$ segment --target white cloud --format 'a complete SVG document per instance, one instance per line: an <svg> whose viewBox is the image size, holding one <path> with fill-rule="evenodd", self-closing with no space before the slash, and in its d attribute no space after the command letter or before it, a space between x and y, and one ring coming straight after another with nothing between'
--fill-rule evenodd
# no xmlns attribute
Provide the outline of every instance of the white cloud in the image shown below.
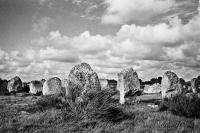
<svg viewBox="0 0 200 133"><path fill-rule="evenodd" d="M123 67L131 66L136 70L143 79L147 79L151 77L160 76L165 70L171 69L178 73L180 76L184 76L184 78L189 79L198 74L200 63L200 38L199 40L200 32L200 15L197 15L186 24L182 24L179 18L174 18L168 23L161 23L154 25L138 26L134 24L130 25L123 25L115 35L111 36L93 35L88 31L86 31L77 36L71 37L64 35L58 31L52 31L46 36L34 41L33 46L42 46L38 48L33 47L22 52L18 51L14 51L10 53L0 50L0 71L15 72L24 76L39 75L39 77L58 76L66 78L68 73L72 66L79 62L87 62L103 77L115 77L117 72L119 72Z"/></svg>
<svg viewBox="0 0 200 133"><path fill-rule="evenodd" d="M61 62L70 62L74 63L80 60L79 59L79 58L77 54L73 53L73 52L66 49L61 50L61 49L59 50L52 47L48 47L45 49L41 49L40 52L40 58L43 60L51 60Z"/></svg>
<svg viewBox="0 0 200 133"><path fill-rule="evenodd" d="M175 4L174 0L122 0L105 0L105 3L108 5L106 13L103 15L102 20L103 23L114 24L124 24L124 23L132 21L133 22L138 22L149 21L151 18L164 13L168 12Z"/></svg>

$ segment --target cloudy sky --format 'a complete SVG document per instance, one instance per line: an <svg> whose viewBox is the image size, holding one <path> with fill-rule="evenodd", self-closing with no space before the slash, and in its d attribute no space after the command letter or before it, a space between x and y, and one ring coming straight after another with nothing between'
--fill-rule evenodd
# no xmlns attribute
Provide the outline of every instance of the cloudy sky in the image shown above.
<svg viewBox="0 0 200 133"><path fill-rule="evenodd" d="M26 81L57 76L62 79L67 78L70 69L76 64L82 62L88 62L98 74L100 78L116 78L116 74L126 67L132 67L137 71L140 79L147 80L153 77L162 76L166 70L173 70L179 76L188 80L200 74L200 14L198 10L199 6L199 0L0 0L0 77L8 79L18 74L24 81Z"/></svg>

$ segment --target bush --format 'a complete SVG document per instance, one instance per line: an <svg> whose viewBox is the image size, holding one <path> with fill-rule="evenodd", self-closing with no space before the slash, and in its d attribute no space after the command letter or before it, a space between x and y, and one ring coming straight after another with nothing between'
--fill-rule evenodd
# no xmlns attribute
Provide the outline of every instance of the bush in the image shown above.
<svg viewBox="0 0 200 133"><path fill-rule="evenodd" d="M94 92L87 94L86 93L83 97L83 101L81 102L76 102L68 101L68 103L69 107L65 108L65 115L67 119L72 117L78 120L83 119L96 119L104 121L113 122L118 122L125 119L131 118L135 115L130 115L124 111L123 110L122 108L117 105L111 97L113 96L112 94L105 90L103 91L98 92Z"/></svg>
<svg viewBox="0 0 200 133"><path fill-rule="evenodd" d="M174 114L176 115L188 117L193 118L200 118L200 99L195 95L194 94L193 98L189 98L183 94L175 96L173 98L169 99L164 99L159 106L159 111L163 111L168 110Z"/></svg>
<svg viewBox="0 0 200 133"><path fill-rule="evenodd" d="M59 96L45 96L41 98L41 99L37 101L37 110L43 111L52 108L61 109L62 113L62 116L65 121L73 121L88 120L86 119L93 120L100 120L110 122L119 122L125 119L133 118L135 116L133 115L128 113L123 110L118 103L116 103L114 99L110 98L115 94L103 89L102 91L88 93L81 97L83 101L79 102L73 100L75 99L64 99L63 97Z"/></svg>

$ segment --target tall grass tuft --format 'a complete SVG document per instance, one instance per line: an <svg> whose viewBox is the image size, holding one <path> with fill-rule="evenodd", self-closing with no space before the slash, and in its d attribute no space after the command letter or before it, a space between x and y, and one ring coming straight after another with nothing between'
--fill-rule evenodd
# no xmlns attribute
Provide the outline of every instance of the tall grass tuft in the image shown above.
<svg viewBox="0 0 200 133"><path fill-rule="evenodd" d="M195 95L191 98L188 97L183 94L182 94L175 96L170 99L164 99L159 106L159 111L163 111L168 110L174 114L176 115L183 116L191 118L200 118L200 99Z"/></svg>
<svg viewBox="0 0 200 133"><path fill-rule="evenodd" d="M83 101L81 102L76 102L68 101L68 105L70 105L66 108L65 109L65 114L66 118L73 116L75 118L79 120L82 119L96 119L104 121L113 122L119 122L125 119L133 118L135 116L131 114L129 114L122 109L111 97L114 95L105 90L101 90L103 91L87 93L83 97Z"/></svg>

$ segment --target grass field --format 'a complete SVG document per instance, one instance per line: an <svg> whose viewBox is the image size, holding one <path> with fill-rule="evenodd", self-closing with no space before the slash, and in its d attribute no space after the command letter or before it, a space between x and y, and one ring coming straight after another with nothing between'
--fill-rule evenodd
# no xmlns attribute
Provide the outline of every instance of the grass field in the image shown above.
<svg viewBox="0 0 200 133"><path fill-rule="evenodd" d="M62 108L50 107L43 109L39 108L37 104L37 100L41 100L42 96L0 96L0 132L4 133L9 132L27 132L42 133L69 132L102 133L119 133L117 132L127 133L131 132L138 133L185 133L189 132L194 133L200 133L200 119L193 119L182 117L176 116L167 111L161 112L158 111L158 107L154 104L160 99L160 95L156 94L157 95L145 95L137 98L137 103L130 103L126 105L117 105L125 111L132 115L130 118L115 122L104 121L100 119L74 119L64 116L67 112L63 112Z"/></svg>

